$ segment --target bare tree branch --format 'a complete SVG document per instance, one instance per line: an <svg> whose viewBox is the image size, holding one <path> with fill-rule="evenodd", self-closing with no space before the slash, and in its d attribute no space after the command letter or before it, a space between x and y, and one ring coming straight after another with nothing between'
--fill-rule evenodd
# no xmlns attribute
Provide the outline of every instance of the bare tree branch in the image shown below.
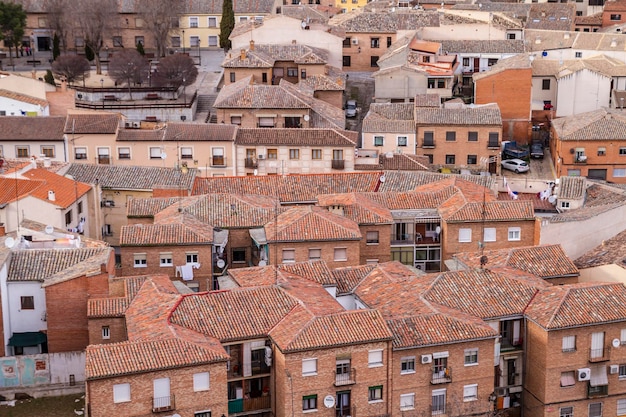
<svg viewBox="0 0 626 417"><path fill-rule="evenodd" d="M80 30L83 32L86 46L92 50L95 56L96 64L96 73L101 74L100 52L104 45L104 40L112 31L117 20L118 12L118 7L117 0L76 0L74 3L74 16Z"/></svg>
<svg viewBox="0 0 626 417"><path fill-rule="evenodd" d="M56 79L65 79L70 85L77 81L83 81L90 76L90 65L86 58L76 55L62 55L53 62L51 67Z"/></svg>
<svg viewBox="0 0 626 417"><path fill-rule="evenodd" d="M69 0L47 0L45 3L45 9L49 26L52 31L57 34L61 44L61 48L63 52L67 52L67 40L68 34L71 30L72 26L70 4Z"/></svg>
<svg viewBox="0 0 626 417"><path fill-rule="evenodd" d="M175 88L176 90L182 86L187 86L194 83L198 75L198 71L194 64L193 60L190 56L183 54L175 54L166 57L160 60L157 70L153 76L153 79L156 85L161 86L166 86Z"/></svg>
<svg viewBox="0 0 626 417"><path fill-rule="evenodd" d="M119 84L127 84L129 91L130 98L132 101L132 95L131 84L142 84L147 78L150 70L148 61L135 49L127 49L114 54L110 61L109 66L108 73L111 78Z"/></svg>
<svg viewBox="0 0 626 417"><path fill-rule="evenodd" d="M162 0L158 1L150 0L140 0L136 3L145 27L152 35L156 46L156 56L161 57L165 57L168 44L168 37L170 32L178 26L174 24L178 15L183 13L184 9L183 1L179 0Z"/></svg>

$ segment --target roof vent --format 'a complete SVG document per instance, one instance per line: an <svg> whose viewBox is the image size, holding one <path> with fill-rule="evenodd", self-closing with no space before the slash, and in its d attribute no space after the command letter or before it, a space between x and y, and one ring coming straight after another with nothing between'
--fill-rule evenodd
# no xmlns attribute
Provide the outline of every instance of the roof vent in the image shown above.
<svg viewBox="0 0 626 417"><path fill-rule="evenodd" d="M55 201L56 199L55 192L53 190L49 190L48 193L48 200L51 201Z"/></svg>
<svg viewBox="0 0 626 417"><path fill-rule="evenodd" d="M616 39L612 39L610 45L610 47L615 48L617 45Z"/></svg>
<svg viewBox="0 0 626 417"><path fill-rule="evenodd" d="M569 39L570 37L570 33L564 33L564 39Z"/></svg>
<svg viewBox="0 0 626 417"><path fill-rule="evenodd" d="M535 40L535 44L540 44L541 42L541 38L539 37L538 36Z"/></svg>

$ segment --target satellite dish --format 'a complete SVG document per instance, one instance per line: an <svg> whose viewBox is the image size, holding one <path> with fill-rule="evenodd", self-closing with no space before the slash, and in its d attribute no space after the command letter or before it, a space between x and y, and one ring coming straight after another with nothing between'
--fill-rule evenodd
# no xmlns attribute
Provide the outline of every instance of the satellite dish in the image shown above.
<svg viewBox="0 0 626 417"><path fill-rule="evenodd" d="M253 173L256 177L258 174L258 169L254 169Z"/></svg>
<svg viewBox="0 0 626 417"><path fill-rule="evenodd" d="M225 261L222 259L218 259L217 264L218 268L223 268L225 265Z"/></svg>
<svg viewBox="0 0 626 417"><path fill-rule="evenodd" d="M383 183L384 183L386 179L385 175L382 175L380 178L380 182Z"/></svg>
<svg viewBox="0 0 626 417"><path fill-rule="evenodd" d="M9 238L6 238L4 243L7 248L12 248L15 244L15 239L11 237L7 237Z"/></svg>
<svg viewBox="0 0 626 417"><path fill-rule="evenodd" d="M45 233L48 234L52 234L54 230L54 227L51 225L47 225L45 228Z"/></svg>
<svg viewBox="0 0 626 417"><path fill-rule="evenodd" d="M556 196L552 195L550 196L549 196L548 200L551 204L555 204L556 202Z"/></svg>
<svg viewBox="0 0 626 417"><path fill-rule="evenodd" d="M303 119L308 122L310 120L310 116L308 115L304 115Z"/></svg>
<svg viewBox="0 0 626 417"><path fill-rule="evenodd" d="M618 348L621 344L621 343L620 339L616 338L612 340L612 345L614 348Z"/></svg>
<svg viewBox="0 0 626 417"><path fill-rule="evenodd" d="M167 154L165 152L161 152L160 157L160 158L164 160L165 159L167 158Z"/></svg>
<svg viewBox="0 0 626 417"><path fill-rule="evenodd" d="M441 232L441 227L439 226L437 226L435 230L436 234L440 234Z"/></svg>
<svg viewBox="0 0 626 417"><path fill-rule="evenodd" d="M260 260L258 266L262 266L262 267L267 265L267 262L264 260Z"/></svg>
<svg viewBox="0 0 626 417"><path fill-rule="evenodd" d="M330 395L327 395L324 399L324 404L326 408L331 408L335 406L335 400L334 396Z"/></svg>

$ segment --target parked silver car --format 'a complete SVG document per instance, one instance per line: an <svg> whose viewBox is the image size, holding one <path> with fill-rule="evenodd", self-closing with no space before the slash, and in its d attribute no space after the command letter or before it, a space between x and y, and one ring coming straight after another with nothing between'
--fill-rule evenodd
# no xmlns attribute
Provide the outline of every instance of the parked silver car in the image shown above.
<svg viewBox="0 0 626 417"><path fill-rule="evenodd" d="M345 112L345 116L348 118L352 118L356 117L357 111L357 104L356 100L348 100L346 104Z"/></svg>
<svg viewBox="0 0 626 417"><path fill-rule="evenodd" d="M502 168L518 173L525 172L529 171L530 167L526 162L520 159L510 159L506 160L503 160L501 163Z"/></svg>

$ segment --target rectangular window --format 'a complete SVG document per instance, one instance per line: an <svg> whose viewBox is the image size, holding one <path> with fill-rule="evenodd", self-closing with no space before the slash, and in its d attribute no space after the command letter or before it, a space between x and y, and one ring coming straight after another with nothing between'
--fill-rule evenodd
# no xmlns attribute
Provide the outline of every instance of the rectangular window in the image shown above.
<svg viewBox="0 0 626 417"><path fill-rule="evenodd" d="M83 203L81 200L79 203L78 201L77 207L77 211L79 215L83 213Z"/></svg>
<svg viewBox="0 0 626 417"><path fill-rule="evenodd" d="M380 48L380 38L376 37L370 39L370 47L373 48Z"/></svg>
<svg viewBox="0 0 626 417"><path fill-rule="evenodd" d="M446 134L446 141L456 141L456 132L452 131L447 131Z"/></svg>
<svg viewBox="0 0 626 417"><path fill-rule="evenodd" d="M433 415L440 414L446 414L446 389L441 389L439 390L433 390L431 400L432 398L431 407L432 413Z"/></svg>
<svg viewBox="0 0 626 417"><path fill-rule="evenodd" d="M379 56L371 56L370 59L370 66L372 67L376 67L377 65L378 59L379 61Z"/></svg>
<svg viewBox="0 0 626 417"><path fill-rule="evenodd" d="M430 131L425 131L427 132L424 132L423 146L434 146L434 132Z"/></svg>
<svg viewBox="0 0 626 417"><path fill-rule="evenodd" d="M262 75L262 83L266 84L268 81L268 76L267 72L263 72Z"/></svg>
<svg viewBox="0 0 626 417"><path fill-rule="evenodd" d="M210 388L210 376L209 372L204 372L198 373L193 374L193 388L194 392L204 391L208 391Z"/></svg>
<svg viewBox="0 0 626 417"><path fill-rule="evenodd" d="M236 125L241 125L241 121L242 117L240 116L231 116L230 121L231 124Z"/></svg>
<svg viewBox="0 0 626 417"><path fill-rule="evenodd" d="M405 147L408 146L408 137L406 136L398 136L397 139L397 146L401 147Z"/></svg>
<svg viewBox="0 0 626 417"><path fill-rule="evenodd" d="M614 168L613 173L613 177L619 178L622 177L626 177L626 168Z"/></svg>
<svg viewBox="0 0 626 417"><path fill-rule="evenodd" d="M224 148L218 147L211 149L212 162L212 166L226 166L224 152L225 154Z"/></svg>
<svg viewBox="0 0 626 417"><path fill-rule="evenodd" d="M302 410L305 411L313 410L317 410L317 395L310 395L306 396L303 396L303 403Z"/></svg>
<svg viewBox="0 0 626 417"><path fill-rule="evenodd" d="M208 37L208 46L211 47L217 47L218 45L218 36L213 35Z"/></svg>
<svg viewBox="0 0 626 417"><path fill-rule="evenodd" d="M383 385L378 385L380 386L375 386L369 387L368 392L368 401L371 402L378 401L382 401L383 389Z"/></svg>
<svg viewBox="0 0 626 417"><path fill-rule="evenodd" d="M34 297L32 296L22 296L20 297L21 305L21 310L34 310Z"/></svg>
<svg viewBox="0 0 626 417"><path fill-rule="evenodd" d="M477 384L472 384L470 385L465 385L463 389L463 400L464 402L471 401L476 401L478 398Z"/></svg>
<svg viewBox="0 0 626 417"><path fill-rule="evenodd" d="M296 160L300 159L300 150L298 149L289 149L289 159L292 160Z"/></svg>
<svg viewBox="0 0 626 417"><path fill-rule="evenodd" d="M118 150L118 159L131 159L130 151L130 147L119 147Z"/></svg>
<svg viewBox="0 0 626 417"><path fill-rule="evenodd" d="M317 375L317 359L315 358L312 358L308 359L303 359L302 362L302 376L310 376Z"/></svg>
<svg viewBox="0 0 626 417"><path fill-rule="evenodd" d="M173 264L172 253L160 253L160 266L163 267L169 266L173 266Z"/></svg>
<svg viewBox="0 0 626 417"><path fill-rule="evenodd" d="M415 373L415 358L416 357L413 356L409 357L405 357L401 358L401 374L406 374Z"/></svg>
<svg viewBox="0 0 626 417"><path fill-rule="evenodd" d="M464 354L464 364L465 366L474 365L478 364L478 350L477 348L473 348L471 349L465 349Z"/></svg>
<svg viewBox="0 0 626 417"><path fill-rule="evenodd" d="M542 90L550 90L550 83L551 85L550 79L543 79L542 82Z"/></svg>
<svg viewBox="0 0 626 417"><path fill-rule="evenodd" d="M610 14L610 20L613 21L617 21L621 20L621 14Z"/></svg>
<svg viewBox="0 0 626 417"><path fill-rule="evenodd" d="M298 75L298 68L287 68L287 76L290 77L297 77Z"/></svg>
<svg viewBox="0 0 626 417"><path fill-rule="evenodd" d="M575 58L582 58L582 52L575 52Z"/></svg>
<svg viewBox="0 0 626 417"><path fill-rule="evenodd" d="M626 378L626 364L620 364L619 366L618 375L619 379L623 379Z"/></svg>
<svg viewBox="0 0 626 417"><path fill-rule="evenodd" d="M213 28L217 27L217 17L208 17L208 27Z"/></svg>
<svg viewBox="0 0 626 417"><path fill-rule="evenodd" d="M55 147L53 146L41 146L41 155L42 153L45 157L54 158L55 156Z"/></svg>
<svg viewBox="0 0 626 417"><path fill-rule="evenodd" d="M319 248L311 248L313 249L309 249L309 260L317 260L321 259L321 249Z"/></svg>
<svg viewBox="0 0 626 417"><path fill-rule="evenodd" d="M626 155L626 147L620 147L619 150L619 155Z"/></svg>
<svg viewBox="0 0 626 417"><path fill-rule="evenodd" d="M626 415L626 399L618 399L617 402L617 415L619 416Z"/></svg>
<svg viewBox="0 0 626 417"><path fill-rule="evenodd" d="M233 83L236 81L236 76L234 72L230 72L229 75L230 82Z"/></svg>
<svg viewBox="0 0 626 417"><path fill-rule="evenodd" d="M573 417L573 407L561 407L559 410L559 417Z"/></svg>
<svg viewBox="0 0 626 417"><path fill-rule="evenodd" d="M379 232L377 231L367 231L366 236L366 243L369 244L378 244L379 242Z"/></svg>
<svg viewBox="0 0 626 417"><path fill-rule="evenodd" d="M306 69L301 69L300 74L301 74L300 77L302 79L306 79L307 75L306 77Z"/></svg>
<svg viewBox="0 0 626 417"><path fill-rule="evenodd" d="M400 410L403 411L407 410L411 410L415 408L414 402L415 398L415 394L413 393L409 393L411 394L401 394L400 397Z"/></svg>
<svg viewBox="0 0 626 417"><path fill-rule="evenodd" d="M277 155L278 154L277 149L267 149L267 159L277 160Z"/></svg>
<svg viewBox="0 0 626 417"><path fill-rule="evenodd" d="M313 160L321 160L322 158L322 150L320 149L312 149L311 153L312 152L311 156Z"/></svg>
<svg viewBox="0 0 626 417"><path fill-rule="evenodd" d="M351 46L351 38L349 37L345 37L342 43L343 48L350 48Z"/></svg>
<svg viewBox="0 0 626 417"><path fill-rule="evenodd" d="M471 132L468 132L468 141L478 141L478 132L473 131L469 131Z"/></svg>
<svg viewBox="0 0 626 417"><path fill-rule="evenodd" d="M520 241L521 239L521 228L519 227L510 227L508 230L508 240L511 241Z"/></svg>
<svg viewBox="0 0 626 417"><path fill-rule="evenodd" d="M334 251L334 261L347 261L347 248L335 248Z"/></svg>
<svg viewBox="0 0 626 417"><path fill-rule="evenodd" d="M483 241L486 242L495 242L496 240L496 228L485 228L484 231Z"/></svg>
<svg viewBox="0 0 626 417"><path fill-rule="evenodd" d="M30 157L30 153L29 146L16 146L16 157L19 158L26 158Z"/></svg>
<svg viewBox="0 0 626 417"><path fill-rule="evenodd" d="M108 326L102 326L101 331L102 329L102 339L110 339L110 327Z"/></svg>
<svg viewBox="0 0 626 417"><path fill-rule="evenodd" d="M468 155L467 158L467 164L469 165L473 165L477 164L477 155Z"/></svg>
<svg viewBox="0 0 626 417"><path fill-rule="evenodd" d="M113 391L114 403L131 402L131 398L130 383L125 383L123 384L115 384L113 387Z"/></svg>
<svg viewBox="0 0 626 417"><path fill-rule="evenodd" d="M246 248L233 248L232 251L232 259L233 263L245 263L246 261Z"/></svg>
<svg viewBox="0 0 626 417"><path fill-rule="evenodd" d="M597 155L600 156L605 156L606 154L606 148L604 147L598 147L597 151Z"/></svg>
<svg viewBox="0 0 626 417"><path fill-rule="evenodd" d="M162 152L160 147L150 147L149 150L150 155L150 159L161 159L161 156Z"/></svg>
<svg viewBox="0 0 626 417"><path fill-rule="evenodd" d="M473 241L471 240L472 230L468 228L462 228L460 229L459 230L459 237L458 241L462 243L465 243Z"/></svg>
<svg viewBox="0 0 626 417"><path fill-rule="evenodd" d="M72 212L71 210L65 213L65 219L66 225L70 225L72 222Z"/></svg>
<svg viewBox="0 0 626 417"><path fill-rule="evenodd" d="M109 148L104 147L100 147L98 148L97 149L98 159L98 163L101 164L110 164L110 153Z"/></svg>
<svg viewBox="0 0 626 417"><path fill-rule="evenodd" d="M138 253L140 254L135 254L133 255L134 259L134 267L137 268L143 268L147 267L147 255L144 253Z"/></svg>
<svg viewBox="0 0 626 417"><path fill-rule="evenodd" d="M198 17L194 16L190 16L192 17L189 17L189 27L192 28L198 28Z"/></svg>
<svg viewBox="0 0 626 417"><path fill-rule="evenodd" d="M626 343L626 329L621 329L620 335L620 339L621 345L625 345Z"/></svg>
<svg viewBox="0 0 626 417"><path fill-rule="evenodd" d="M113 47L124 47L123 43L123 39L122 36L114 36L113 35L112 40Z"/></svg>
<svg viewBox="0 0 626 417"><path fill-rule="evenodd" d="M186 263L198 263L198 253L194 252L188 252L190 253L186 253Z"/></svg>
<svg viewBox="0 0 626 417"><path fill-rule="evenodd" d="M575 373L576 372L572 371L561 372L560 382L560 386L563 387L574 386L575 384Z"/></svg>
<svg viewBox="0 0 626 417"><path fill-rule="evenodd" d="M374 146L383 146L384 144L384 137L382 136L374 136Z"/></svg>
<svg viewBox="0 0 626 417"><path fill-rule="evenodd" d="M392 44L392 37L387 37L387 47L389 48Z"/></svg>
<svg viewBox="0 0 626 417"><path fill-rule="evenodd" d="M171 45L173 48L177 48L181 46L181 38L178 36L172 36L170 40Z"/></svg>
<svg viewBox="0 0 626 417"><path fill-rule="evenodd" d="M383 366L383 352L382 348L377 350L370 350L368 353L368 367L378 367Z"/></svg>
<svg viewBox="0 0 626 417"><path fill-rule="evenodd" d="M333 160L336 161L343 161L343 150L339 149L334 149L333 152Z"/></svg>
<svg viewBox="0 0 626 417"><path fill-rule="evenodd" d="M350 67L351 65L351 57L349 56L344 56L343 55L342 60L343 67Z"/></svg>
<svg viewBox="0 0 626 417"><path fill-rule="evenodd" d="M446 164L455 164L455 155L449 154L445 156Z"/></svg>
<svg viewBox="0 0 626 417"><path fill-rule="evenodd" d="M193 148L189 147L181 147L181 159L193 159Z"/></svg>
<svg viewBox="0 0 626 417"><path fill-rule="evenodd" d="M600 402L598 403L591 403L589 404L589 408L588 417L602 417L602 403Z"/></svg>
<svg viewBox="0 0 626 417"><path fill-rule="evenodd" d="M295 249L283 249L282 252L282 263L294 263L295 261Z"/></svg>
<svg viewBox="0 0 626 417"><path fill-rule="evenodd" d="M488 138L488 148L497 148L500 146L499 143L499 133L497 132L490 132Z"/></svg>

